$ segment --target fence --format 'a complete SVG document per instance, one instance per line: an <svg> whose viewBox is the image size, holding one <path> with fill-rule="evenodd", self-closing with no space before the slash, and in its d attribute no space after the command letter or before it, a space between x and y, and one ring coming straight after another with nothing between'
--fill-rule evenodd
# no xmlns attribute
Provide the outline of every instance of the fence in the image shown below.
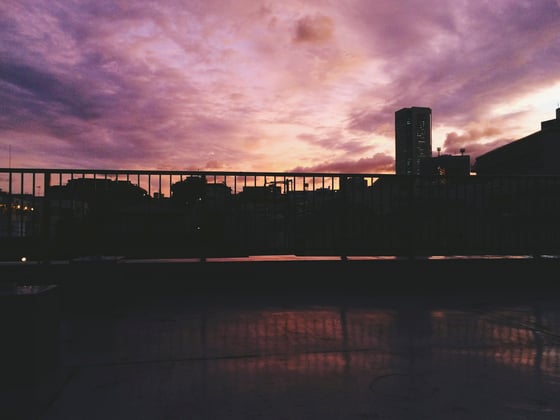
<svg viewBox="0 0 560 420"><path fill-rule="evenodd" d="M498 176L424 177L375 174L114 170L0 168L0 260L12 260L24 257L38 259L64 259L104 255L138 258L193 258L288 254L318 256L416 256L439 255L531 255L558 254L560 249L560 176Z"/></svg>

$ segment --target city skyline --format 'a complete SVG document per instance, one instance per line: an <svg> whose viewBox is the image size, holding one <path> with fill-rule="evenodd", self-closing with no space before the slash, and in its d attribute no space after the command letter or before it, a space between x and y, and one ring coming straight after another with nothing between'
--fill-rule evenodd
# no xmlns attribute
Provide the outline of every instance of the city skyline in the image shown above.
<svg viewBox="0 0 560 420"><path fill-rule="evenodd" d="M0 4L0 104L0 167L22 167L346 172L359 173L392 173L395 169L394 111L422 105L432 109L432 150L441 149L441 154L457 154L462 147L472 159L488 151L538 131L541 121L553 118L560 99L560 77L555 70L560 62L560 0L544 0L530 5L508 0L479 4L444 1L431 6L412 0L396 5L390 1L371 2L364 0L327 4L323 2L291 0L276 4L263 1L240 1L231 5L216 1L194 2L96 2L80 1L60 4L44 1L7 1Z"/></svg>

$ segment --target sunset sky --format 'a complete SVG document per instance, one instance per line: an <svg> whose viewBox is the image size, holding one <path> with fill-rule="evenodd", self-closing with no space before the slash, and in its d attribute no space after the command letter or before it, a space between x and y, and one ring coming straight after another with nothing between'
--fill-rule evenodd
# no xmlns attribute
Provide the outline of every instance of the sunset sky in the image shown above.
<svg viewBox="0 0 560 420"><path fill-rule="evenodd" d="M1 0L0 11L0 167L254 171L285 171L394 173L394 112L402 107L421 106L432 107L434 155L438 146L444 153L457 154L462 146L471 157L540 130L540 121L553 119L560 102L560 0L233 0L133 1L77 0Z"/></svg>

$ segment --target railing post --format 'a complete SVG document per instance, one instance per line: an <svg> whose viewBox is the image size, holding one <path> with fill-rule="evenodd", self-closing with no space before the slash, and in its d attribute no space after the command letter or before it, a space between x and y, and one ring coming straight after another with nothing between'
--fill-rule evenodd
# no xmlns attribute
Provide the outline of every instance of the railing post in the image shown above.
<svg viewBox="0 0 560 420"><path fill-rule="evenodd" d="M410 175L409 194L409 198L407 215L409 227L409 236L407 235L403 240L409 244L407 248L407 258L412 260L419 254L419 237L420 231L418 226L421 221L418 214L417 203L417 192L420 188L420 175Z"/></svg>
<svg viewBox="0 0 560 420"><path fill-rule="evenodd" d="M9 199L7 205L7 222L8 220L7 229L7 234L8 238L12 239L12 224L13 210L12 212L13 205L13 201L12 178L12 172L10 169L9 173L8 188Z"/></svg>
<svg viewBox="0 0 560 420"><path fill-rule="evenodd" d="M341 260L346 261L348 256L347 241L348 236L347 209L347 187L346 176L339 176L339 191L340 195L339 202L339 215L338 215L340 223L339 226L339 231L340 235L339 238L340 244L339 252Z"/></svg>
<svg viewBox="0 0 560 420"><path fill-rule="evenodd" d="M41 235L41 250L42 258L43 262L48 262L50 259L49 251L50 247L51 213L50 196L50 192L51 172L44 172L44 191L42 203Z"/></svg>

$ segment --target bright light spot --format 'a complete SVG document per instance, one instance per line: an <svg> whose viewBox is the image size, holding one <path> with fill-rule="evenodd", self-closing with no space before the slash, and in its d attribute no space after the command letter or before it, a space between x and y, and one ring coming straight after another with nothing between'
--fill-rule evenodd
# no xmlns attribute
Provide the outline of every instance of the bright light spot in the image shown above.
<svg viewBox="0 0 560 420"><path fill-rule="evenodd" d="M26 262L27 260L28 259L24 256L22 257L21 258L21 262Z"/></svg>

